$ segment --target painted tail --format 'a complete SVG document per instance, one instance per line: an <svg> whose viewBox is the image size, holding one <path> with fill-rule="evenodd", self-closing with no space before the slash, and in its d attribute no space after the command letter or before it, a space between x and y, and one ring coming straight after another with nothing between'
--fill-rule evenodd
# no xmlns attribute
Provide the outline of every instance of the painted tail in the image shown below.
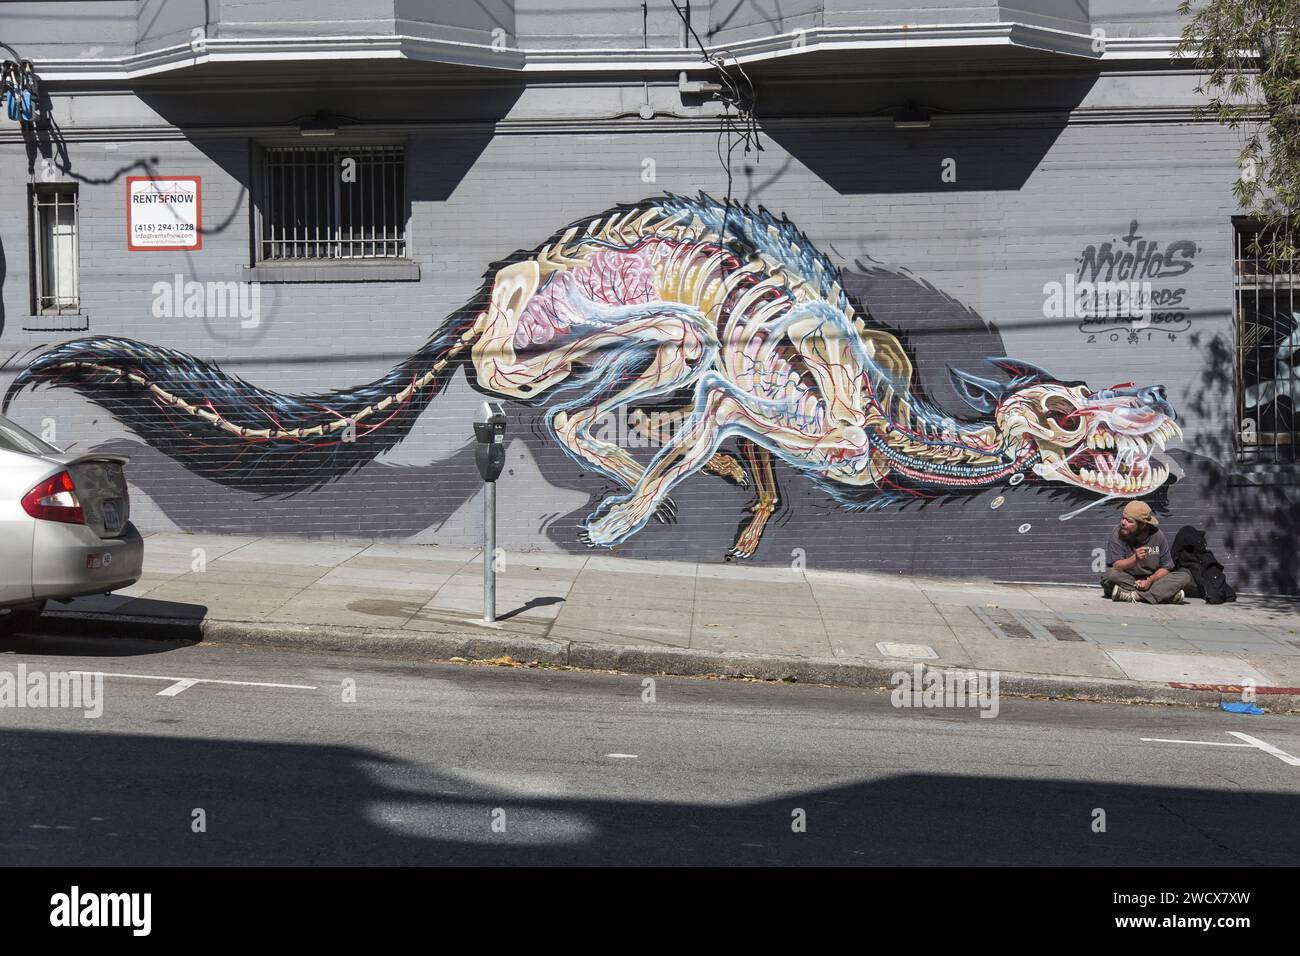
<svg viewBox="0 0 1300 956"><path fill-rule="evenodd" d="M419 351L371 384L335 392L310 395L282 395L256 387L188 354L119 337L88 337L68 342L44 353L16 377L4 397L2 412L26 386L68 386L102 407L150 445L202 476L225 485L271 494L285 494L316 488L355 470L402 440L431 400L444 388L470 344L468 334L478 310L469 307L454 314Z"/></svg>

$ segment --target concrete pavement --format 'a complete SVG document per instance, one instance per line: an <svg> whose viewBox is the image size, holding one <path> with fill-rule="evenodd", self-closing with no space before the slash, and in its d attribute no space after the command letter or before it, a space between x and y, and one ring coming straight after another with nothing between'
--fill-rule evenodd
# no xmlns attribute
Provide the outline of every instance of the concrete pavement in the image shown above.
<svg viewBox="0 0 1300 956"><path fill-rule="evenodd" d="M507 553L498 582L498 629L474 624L481 608L481 565L478 552L419 545L156 533L146 539L145 576L124 592L49 607L46 618L73 617L70 627L92 619L142 633L185 623L209 639L322 644L436 657L512 655L556 663L644 672L748 674L829 683L877 685L912 664L1003 672L1003 692L1212 703L1253 682L1266 710L1300 709L1300 601L1249 596L1227 605L1148 606L1112 604L1094 588L834 572L741 564L699 564L626 560L607 554Z"/></svg>

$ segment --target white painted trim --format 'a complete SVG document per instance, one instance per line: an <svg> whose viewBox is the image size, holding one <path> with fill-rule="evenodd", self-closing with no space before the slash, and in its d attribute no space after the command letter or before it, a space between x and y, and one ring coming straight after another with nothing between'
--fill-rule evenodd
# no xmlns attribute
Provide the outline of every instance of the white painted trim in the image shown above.
<svg viewBox="0 0 1300 956"><path fill-rule="evenodd" d="M105 80L124 81L211 63L341 60L415 60L534 74L708 71L698 54L681 48L577 48L571 49L495 48L490 45L398 35L374 36L235 38L209 38L197 53L189 43L113 58L34 59L38 75L47 82ZM707 48L711 54L741 65L824 52L903 50L948 50L972 48L1018 48L1097 61L1170 59L1179 40L1175 37L1107 38L1105 53L1094 53L1092 35L1012 22L974 24L931 24L877 27L821 27L807 29L798 37L792 32Z"/></svg>

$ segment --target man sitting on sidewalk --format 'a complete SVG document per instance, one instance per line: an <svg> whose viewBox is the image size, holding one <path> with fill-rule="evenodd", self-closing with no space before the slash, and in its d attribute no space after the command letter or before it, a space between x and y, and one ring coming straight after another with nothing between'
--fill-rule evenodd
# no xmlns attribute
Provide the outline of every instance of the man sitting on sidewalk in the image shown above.
<svg viewBox="0 0 1300 956"><path fill-rule="evenodd" d="M1184 588L1192 581L1189 572L1174 569L1173 557L1166 536L1158 528L1158 520L1146 502L1134 500L1125 505L1119 525L1111 535L1106 551L1109 568L1100 578L1104 594L1113 600L1124 602L1171 603L1178 604L1184 602Z"/></svg>

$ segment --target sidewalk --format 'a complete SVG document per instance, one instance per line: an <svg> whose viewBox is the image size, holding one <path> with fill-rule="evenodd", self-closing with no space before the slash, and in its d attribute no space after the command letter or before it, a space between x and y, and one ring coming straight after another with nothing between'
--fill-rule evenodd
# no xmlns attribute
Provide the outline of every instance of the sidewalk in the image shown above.
<svg viewBox="0 0 1300 956"><path fill-rule="evenodd" d="M309 643L340 649L378 649L429 658L495 656L648 673L748 675L860 686L888 686L888 675L914 664L1001 672L1003 692L1200 703L1240 697L1233 688L1249 680L1260 688L1259 704L1269 710L1300 709L1300 599L1244 597L1233 604L1210 606L1197 599L1180 606L1121 605L1102 599L1099 589L786 569L760 566L635 561L602 554L509 553L497 587L498 629L475 624L483 606L479 553L431 546L168 533L147 536L145 575L136 586L116 594L50 605L46 618L69 618L69 627L93 619L121 634L152 629L174 634L180 621L210 640Z"/></svg>

